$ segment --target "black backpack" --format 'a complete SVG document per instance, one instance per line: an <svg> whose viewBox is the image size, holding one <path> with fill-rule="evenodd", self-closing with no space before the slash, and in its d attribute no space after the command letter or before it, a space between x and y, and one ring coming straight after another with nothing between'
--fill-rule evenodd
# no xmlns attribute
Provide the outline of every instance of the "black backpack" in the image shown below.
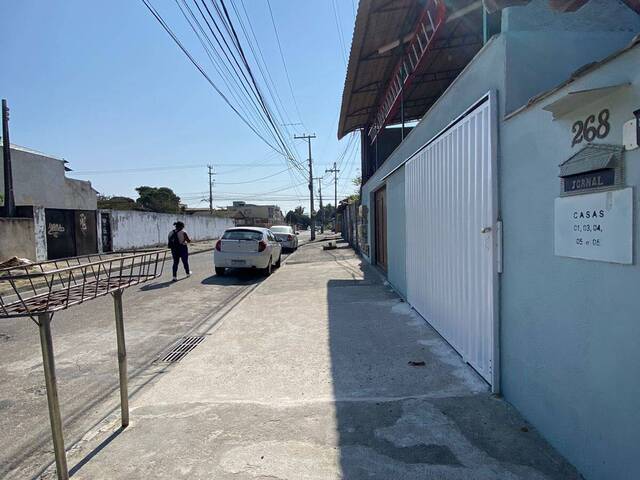
<svg viewBox="0 0 640 480"><path fill-rule="evenodd" d="M178 238L177 231L173 230L169 237L168 242L168 248L173 249L175 249L179 247L180 243Z"/></svg>

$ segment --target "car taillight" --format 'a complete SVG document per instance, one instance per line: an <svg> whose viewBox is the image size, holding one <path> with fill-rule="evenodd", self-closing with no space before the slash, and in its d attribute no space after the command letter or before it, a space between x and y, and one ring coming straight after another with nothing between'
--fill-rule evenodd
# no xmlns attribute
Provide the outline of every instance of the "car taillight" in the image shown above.
<svg viewBox="0 0 640 480"><path fill-rule="evenodd" d="M221 240L218 240L215 246L215 248L217 251L221 251Z"/></svg>
<svg viewBox="0 0 640 480"><path fill-rule="evenodd" d="M267 243L263 240L261 240L258 245L258 251L261 252L265 250L267 246Z"/></svg>
<svg viewBox="0 0 640 480"><path fill-rule="evenodd" d="M293 240L293 236L292 235L288 235L287 238L288 242L289 241Z"/></svg>

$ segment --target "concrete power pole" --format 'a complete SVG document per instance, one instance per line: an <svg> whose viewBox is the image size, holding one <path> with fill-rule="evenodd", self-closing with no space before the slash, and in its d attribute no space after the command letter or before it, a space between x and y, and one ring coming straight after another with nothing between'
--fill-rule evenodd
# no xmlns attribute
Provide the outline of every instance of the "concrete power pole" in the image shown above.
<svg viewBox="0 0 640 480"><path fill-rule="evenodd" d="M322 195L322 181L323 177L315 177L316 180L318 180L319 188L319 208L321 216L320 223L320 233L324 233L325 216L323 208Z"/></svg>
<svg viewBox="0 0 640 480"><path fill-rule="evenodd" d="M9 110L6 99L2 99L2 130L3 152L4 189L4 205L3 212L5 217L15 217L15 203L13 185L11 162L9 130Z"/></svg>
<svg viewBox="0 0 640 480"><path fill-rule="evenodd" d="M213 168L212 165L208 165L209 187L209 213L213 215L213 194L212 196L213 188L213 179L212 177L216 174L213 172Z"/></svg>
<svg viewBox="0 0 640 480"><path fill-rule="evenodd" d="M313 169L311 149L311 139L317 138L315 134L307 135L294 135L294 139L302 139L307 140L308 144L308 153L309 175L309 185L308 183L310 198L310 210L311 232L311 240L315 240L315 224L314 205L313 182Z"/></svg>
<svg viewBox="0 0 640 480"><path fill-rule="evenodd" d="M334 232L337 231L337 173L341 171L336 167L336 162L334 162L333 167L333 169L327 169L326 168L325 173L334 173L334 228Z"/></svg>

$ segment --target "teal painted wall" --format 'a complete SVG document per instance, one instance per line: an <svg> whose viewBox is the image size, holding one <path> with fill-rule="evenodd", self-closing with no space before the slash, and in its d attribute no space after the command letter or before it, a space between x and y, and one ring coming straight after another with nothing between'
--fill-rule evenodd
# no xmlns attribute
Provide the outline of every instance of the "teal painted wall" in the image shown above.
<svg viewBox="0 0 640 480"><path fill-rule="evenodd" d="M622 144L622 124L633 117L632 111L640 108L640 46L505 122L502 129L501 199L504 237L504 271L501 284L501 341L502 387L505 398L516 406L533 425L589 479L631 480L639 478L640 438L640 271L637 252L634 266L554 256L554 200L559 194L559 165L582 147L571 147L573 121L606 108L611 112L611 132L603 143ZM618 84L632 81L632 86L556 120L541 108L569 92ZM634 211L635 218L634 239L636 252L640 245L638 187L640 183L640 150L625 152L626 184L635 188Z"/></svg>
<svg viewBox="0 0 640 480"><path fill-rule="evenodd" d="M539 431L589 479L637 479L640 450L640 324L639 265L626 266L554 257L553 252L553 200L559 192L558 164L567 158L570 123L550 120L550 114L540 109L545 102L504 122L504 117L541 92L565 81L575 70L623 47L640 31L640 18L618 0L592 0L576 13L560 14L547 10L547 0L535 0L526 7L513 7L503 11L503 33L489 42L363 187L363 202L370 205L371 193L385 183L389 190L388 217L403 222L404 200L396 174L384 178L489 90L497 92L499 125L498 166L500 209L504 225L504 273L501 277L501 384L506 399L514 404ZM572 89L597 87L620 81L632 81L636 87L610 105L618 120L609 140L621 144L621 121L631 119L630 111L640 108L638 90L640 57L635 52L571 85ZM406 291L406 250L400 248L389 257L389 281L401 292ZM640 181L640 154L637 150L626 155L627 183L636 186ZM389 246L405 244L405 229L389 226ZM636 191L635 249L638 244L638 195ZM369 239L373 239L373 219L371 215Z"/></svg>
<svg viewBox="0 0 640 480"><path fill-rule="evenodd" d="M388 270L387 277L392 286L397 290L400 295L406 298L406 232L405 209L405 179L404 166L387 178L386 185L386 191L388 207L387 210L387 234L388 256Z"/></svg>

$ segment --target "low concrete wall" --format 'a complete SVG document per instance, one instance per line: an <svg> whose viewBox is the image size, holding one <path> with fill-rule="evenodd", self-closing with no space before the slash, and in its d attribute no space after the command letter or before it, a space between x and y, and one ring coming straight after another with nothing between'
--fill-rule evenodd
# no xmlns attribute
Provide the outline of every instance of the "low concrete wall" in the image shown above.
<svg viewBox="0 0 640 480"><path fill-rule="evenodd" d="M14 256L25 258L36 261L36 253L34 227L34 222L32 218L0 218L0 262Z"/></svg>
<svg viewBox="0 0 640 480"><path fill-rule="evenodd" d="M231 219L205 216L183 215L133 211L100 210L110 215L111 222L112 244L114 251L155 246L166 246L169 232L174 228L173 223L179 220L185 224L185 229L193 241L205 240L217 238L228 228L233 227L234 223Z"/></svg>

